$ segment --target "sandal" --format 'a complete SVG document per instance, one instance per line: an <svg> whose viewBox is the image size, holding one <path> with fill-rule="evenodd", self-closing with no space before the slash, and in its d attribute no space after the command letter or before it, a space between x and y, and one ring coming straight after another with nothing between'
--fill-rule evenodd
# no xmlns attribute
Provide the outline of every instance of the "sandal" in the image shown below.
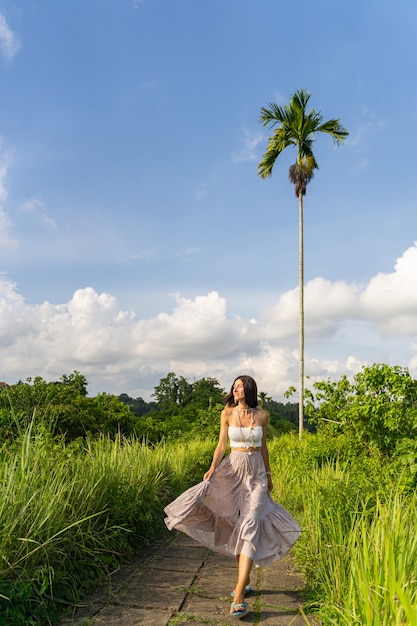
<svg viewBox="0 0 417 626"><path fill-rule="evenodd" d="M246 585L244 594L245 598L251 591L252 590L250 585ZM231 592L231 597L234 597L234 591Z"/></svg>
<svg viewBox="0 0 417 626"><path fill-rule="evenodd" d="M236 617L240 618L246 615L249 611L248 604L246 603L235 604L233 601L231 604L231 608L234 611L230 613L230 617Z"/></svg>

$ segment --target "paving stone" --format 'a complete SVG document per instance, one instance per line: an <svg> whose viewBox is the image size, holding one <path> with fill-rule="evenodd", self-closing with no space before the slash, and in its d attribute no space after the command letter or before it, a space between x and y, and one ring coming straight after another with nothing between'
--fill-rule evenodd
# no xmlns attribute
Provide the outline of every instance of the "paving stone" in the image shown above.
<svg viewBox="0 0 417 626"><path fill-rule="evenodd" d="M284 609L288 611L298 612L303 603L302 600L297 592L285 591L274 591L269 589L267 590L262 590L260 594L262 606L268 605L269 606L274 607L280 610Z"/></svg>
<svg viewBox="0 0 417 626"><path fill-rule="evenodd" d="M172 612L167 610L147 610L121 606L113 606L105 608L93 621L93 626L167 626L172 616Z"/></svg>
<svg viewBox="0 0 417 626"><path fill-rule="evenodd" d="M212 626L212 622L210 619L209 621L203 620L204 621L199 620L198 622L192 621L186 620L188 621L180 622L176 625L179 626L201 626L205 624L210 624L210 626Z"/></svg>
<svg viewBox="0 0 417 626"><path fill-rule="evenodd" d="M296 575L293 569L289 570L280 569L270 567L272 568L262 568L261 577L261 584L263 589L270 589L293 590L302 591L305 586L304 582L300 575Z"/></svg>
<svg viewBox="0 0 417 626"><path fill-rule="evenodd" d="M304 581L295 569L293 556L289 555L265 568L254 568L251 577L252 592L246 599L250 607L249 614L240 620L229 616L231 599L230 594L236 582L237 572L236 559L212 552L181 533L172 533L155 542L139 555L111 575L107 584L96 590L84 605L76 608L71 616L64 616L57 626L83 626L83 621L89 618L93 626L167 626L174 615L183 620L178 626L198 626L216 623L226 626L240 624L258 624L265 626L318 626L320 622L309 617L307 623L298 608L303 604Z"/></svg>
<svg viewBox="0 0 417 626"><path fill-rule="evenodd" d="M199 559L185 558L170 558L163 556L158 556L152 563L152 567L155 569L170 570L174 571L193 572L197 571L202 563Z"/></svg>
<svg viewBox="0 0 417 626"><path fill-rule="evenodd" d="M198 588L200 595L204 595L208 597L225 597L228 599L236 583L236 574L232 577L225 572L222 572L217 569L207 570L204 568L199 574L194 585Z"/></svg>
<svg viewBox="0 0 417 626"><path fill-rule="evenodd" d="M175 531L172 532L168 533L168 537L172 540L171 543L174 543L184 545L192 545L200 547L202 545L195 540L187 535L186 534Z"/></svg>
<svg viewBox="0 0 417 626"><path fill-rule="evenodd" d="M236 617L231 617L229 616L231 602L229 600L213 599L209 599L197 596L192 596L186 606L183 610L191 615L208 620L216 620L221 622L222 626L231 625L236 625L236 623L249 624L253 624L254 614L251 606L248 614L237 622Z"/></svg>
<svg viewBox="0 0 417 626"><path fill-rule="evenodd" d="M213 564L220 568L232 568L236 569L237 565L237 558L229 557L225 555L217 553L210 553L210 554L207 560L208 563Z"/></svg>
<svg viewBox="0 0 417 626"><path fill-rule="evenodd" d="M303 616L299 614L289 613L286 611L281 611L273 609L270 610L266 609L261 612L260 623L263 626L306 626L305 620Z"/></svg>
<svg viewBox="0 0 417 626"><path fill-rule="evenodd" d="M201 562L205 561L208 557L210 553L208 549L197 545L183 545L173 544L168 547L163 553L164 557L180 559L186 558L200 561Z"/></svg>
<svg viewBox="0 0 417 626"><path fill-rule="evenodd" d="M148 586L138 586L134 591L131 586L123 593L118 596L117 603L123 605L149 609L167 609L173 612L178 611L183 603L186 593L183 591L170 587L157 588Z"/></svg>
<svg viewBox="0 0 417 626"><path fill-rule="evenodd" d="M150 586L157 590L160 587L176 587L180 586L187 587L191 586L195 578L195 572L187 572L175 570L164 570L150 567L145 569L139 570L124 589L132 589L133 593L139 586Z"/></svg>

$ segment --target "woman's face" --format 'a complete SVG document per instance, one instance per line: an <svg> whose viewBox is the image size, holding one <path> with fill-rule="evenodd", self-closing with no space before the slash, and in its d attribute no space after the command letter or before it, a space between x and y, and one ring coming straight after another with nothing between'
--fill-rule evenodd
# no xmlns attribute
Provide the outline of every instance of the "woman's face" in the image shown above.
<svg viewBox="0 0 417 626"><path fill-rule="evenodd" d="M235 403L237 403L240 401L244 401L245 399L245 392L243 383L241 379L237 379L234 383L233 388L233 394Z"/></svg>

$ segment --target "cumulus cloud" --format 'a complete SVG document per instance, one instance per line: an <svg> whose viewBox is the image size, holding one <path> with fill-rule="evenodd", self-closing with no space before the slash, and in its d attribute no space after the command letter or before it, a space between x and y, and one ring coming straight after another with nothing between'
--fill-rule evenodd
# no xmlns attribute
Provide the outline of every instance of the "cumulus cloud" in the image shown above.
<svg viewBox="0 0 417 626"><path fill-rule="evenodd" d="M21 47L20 41L18 37L12 30L8 24L6 19L4 15L0 13L0 51L3 57L7 60L12 59Z"/></svg>
<svg viewBox="0 0 417 626"><path fill-rule="evenodd" d="M298 290L294 289L282 294L276 305L256 321L228 315L226 298L215 291L191 299L173 295L173 310L145 319L138 319L134 311L123 310L115 297L106 293L98 293L90 287L77 290L68 303L29 304L18 291L18 287L4 276L0 276L0 345L2 352L1 379L10 383L38 374L50 381L76 369L87 377L91 394L105 391L149 398L156 384L171 370L191 380L203 377L216 377L226 389L238 374L250 373L257 379L260 389L280 400L290 385L298 386ZM306 285L306 342L305 369L309 384L329 377L337 380L342 374L353 375L366 363L381 362L379 356L384 353L384 363L395 357L396 364L408 366L414 376L417 372L417 302L415 284L417 272L417 248L414 244L397 260L392 273L377 274L364 286L315 278ZM398 345L406 346L398 362ZM396 353L389 352L395 343Z"/></svg>
<svg viewBox="0 0 417 626"><path fill-rule="evenodd" d="M306 334L309 342L318 341L334 333L342 321L356 316L355 305L357 301L358 286L350 285L342 281L332 283L322 278L316 278L306 283L304 291L304 299ZM295 288L284 293L279 299L277 304L265 313L261 332L266 339L280 340L298 336L299 323L298 319L299 301L299 289Z"/></svg>
<svg viewBox="0 0 417 626"><path fill-rule="evenodd" d="M397 260L392 273L378 273L369 283L360 296L359 303L363 316L371 318L382 335L387 337L404 336L412 336L417 334L417 243L413 246L406 250L401 257Z"/></svg>
<svg viewBox="0 0 417 626"><path fill-rule="evenodd" d="M176 294L176 305L172 314L160 313L156 318L140 321L135 328L135 341L137 353L147 358L162 357L171 355L177 359L187 359L198 356L205 360L215 358L220 352L225 356L235 354L247 334L251 324L239 318L228 319L226 313L226 300L216 292L212 292L205 296L197 296L194 300L182 298Z"/></svg>

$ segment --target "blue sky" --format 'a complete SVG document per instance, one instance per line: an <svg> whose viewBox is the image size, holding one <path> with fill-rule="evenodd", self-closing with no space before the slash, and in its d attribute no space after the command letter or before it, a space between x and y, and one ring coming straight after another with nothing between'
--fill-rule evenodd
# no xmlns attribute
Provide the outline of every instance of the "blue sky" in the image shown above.
<svg viewBox="0 0 417 626"><path fill-rule="evenodd" d="M320 168L309 187L305 201L306 369L309 381L355 373L365 364L384 362L406 366L417 377L417 226L414 140L417 129L417 6L414 0L352 0L348 1L208 0L27 0L23 3L2 0L0 7L0 316L1 380L11 383L37 374L52 380L76 369L87 376L90 392L126 393L148 399L156 383L171 370L190 379L215 376L227 388L238 373L252 373L262 389L279 400L288 386L298 384L298 206L287 172L296 155L290 151L277 160L271 179L264 181L256 173L270 133L258 122L261 107L273 102L285 105L297 88L311 91L311 105L327 119L338 117L351 135L337 150L328 136L316 137L315 152Z"/></svg>

